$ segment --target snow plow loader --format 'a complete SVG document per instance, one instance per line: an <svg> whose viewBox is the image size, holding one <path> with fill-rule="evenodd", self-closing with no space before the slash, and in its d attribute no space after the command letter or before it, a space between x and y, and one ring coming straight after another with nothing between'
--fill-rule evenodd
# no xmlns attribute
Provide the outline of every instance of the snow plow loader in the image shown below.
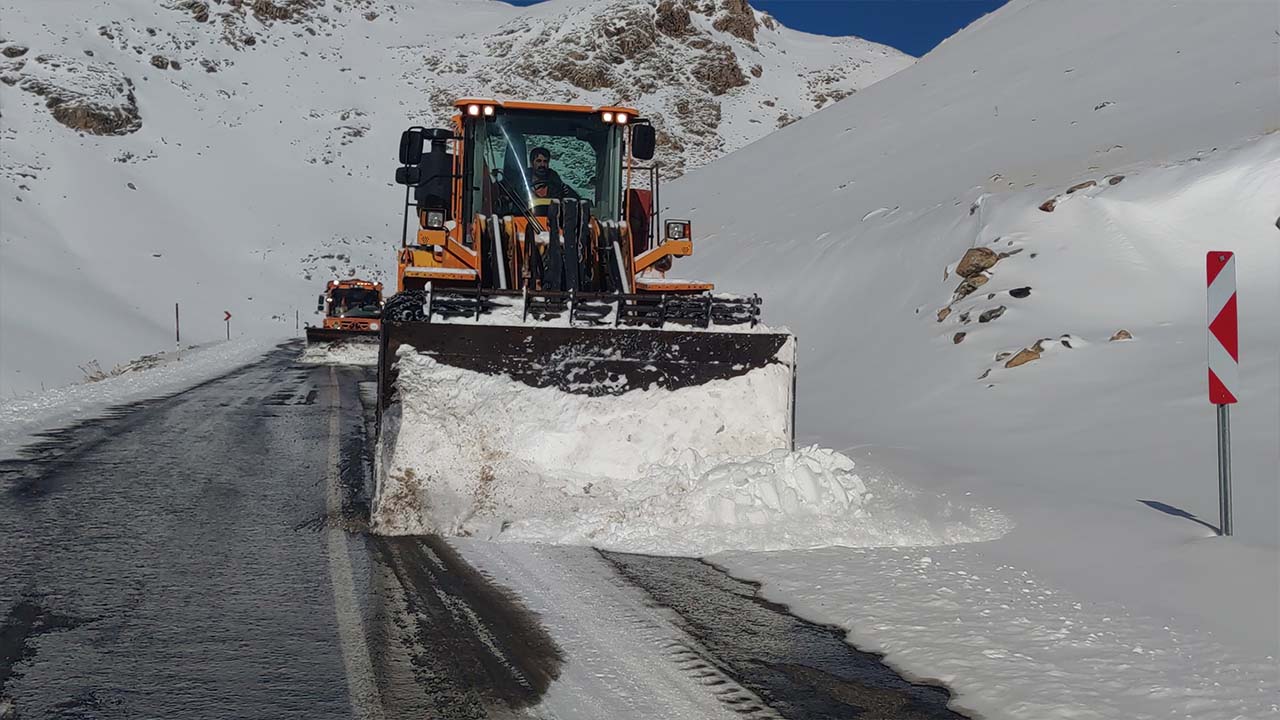
<svg viewBox="0 0 1280 720"><path fill-rule="evenodd" d="M791 378L787 399L794 408L794 338L760 324L761 298L717 293L711 283L666 278L674 258L692 255L691 222L660 217L655 127L633 109L474 99L457 100L450 128L411 127L402 134L395 180L406 188L402 240L398 255L397 293L385 302L379 348L379 415L397 400L397 360L410 351L427 355L437 363L489 375L503 375L529 386L592 396L621 395L636 389L678 389L735 377L780 363Z"/></svg>
<svg viewBox="0 0 1280 720"><path fill-rule="evenodd" d="M323 316L322 326L306 326L307 345L311 345L356 342L373 344L377 342L381 329L382 301L382 283L353 279L343 280L330 280L326 285L325 292L318 297L317 312Z"/></svg>

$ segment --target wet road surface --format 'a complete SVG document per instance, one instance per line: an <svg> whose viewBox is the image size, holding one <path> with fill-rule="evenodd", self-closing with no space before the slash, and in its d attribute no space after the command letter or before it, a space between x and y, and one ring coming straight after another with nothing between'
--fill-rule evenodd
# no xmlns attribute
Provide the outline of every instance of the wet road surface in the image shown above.
<svg viewBox="0 0 1280 720"><path fill-rule="evenodd" d="M297 346L286 346L251 367L169 398L136 404L45 436L19 459L0 463L0 718L582 718L623 717L949 718L945 691L911 685L841 641L839 632L799 621L779 607L756 599L754 588L696 560L602 554L589 549L502 545L435 538L377 538L363 532L370 482L369 368L299 365Z"/></svg>

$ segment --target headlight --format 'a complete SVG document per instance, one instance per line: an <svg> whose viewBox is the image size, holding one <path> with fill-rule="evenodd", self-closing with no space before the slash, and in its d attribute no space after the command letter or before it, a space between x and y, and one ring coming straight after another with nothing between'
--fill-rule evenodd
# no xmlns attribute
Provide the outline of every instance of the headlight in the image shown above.
<svg viewBox="0 0 1280 720"><path fill-rule="evenodd" d="M483 106L483 112L484 116L489 117L493 116L495 113L494 107L490 105Z"/></svg>
<svg viewBox="0 0 1280 720"><path fill-rule="evenodd" d="M688 239L690 232L690 224L686 221L667 221L665 224L665 236L667 239L678 240Z"/></svg>
<svg viewBox="0 0 1280 720"><path fill-rule="evenodd" d="M426 214L426 228L435 230L444 229L445 215L443 211L435 210L429 210Z"/></svg>
<svg viewBox="0 0 1280 720"><path fill-rule="evenodd" d="M370 323L369 328L370 326L370 330L379 330L379 324L375 322L374 323Z"/></svg>
<svg viewBox="0 0 1280 720"><path fill-rule="evenodd" d="M467 108L468 115L473 116L479 116L481 112L481 107L477 104L470 104Z"/></svg>
<svg viewBox="0 0 1280 720"><path fill-rule="evenodd" d="M602 113L602 118L603 122L608 123L612 123L614 119L614 113L610 111L606 111Z"/></svg>
<svg viewBox="0 0 1280 720"><path fill-rule="evenodd" d="M628 121L628 115L625 113L618 113L616 117L616 123L620 125L625 125Z"/></svg>

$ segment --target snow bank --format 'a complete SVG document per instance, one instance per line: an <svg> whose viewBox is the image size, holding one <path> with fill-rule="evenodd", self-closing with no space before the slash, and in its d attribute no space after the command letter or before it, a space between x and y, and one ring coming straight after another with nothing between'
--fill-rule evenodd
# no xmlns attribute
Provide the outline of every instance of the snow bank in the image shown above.
<svg viewBox="0 0 1280 720"><path fill-rule="evenodd" d="M566 496L571 504L567 512L515 521L500 535L503 539L588 545L629 552L699 556L730 550L767 551L794 548L944 545L989 540L1003 535L1011 526L1000 512L919 492L882 477L864 479L854 472L855 462L838 452L813 446L794 452L778 449L758 455L704 457L691 450L674 462L649 466L635 479Z"/></svg>
<svg viewBox="0 0 1280 720"><path fill-rule="evenodd" d="M12 457L19 448L31 441L35 433L90 418L113 406L169 395L228 373L257 360L275 346L274 342L264 339L238 340L184 350L179 354L166 352L155 367L106 378L100 381L62 387L18 398L0 400L0 457Z"/></svg>
<svg viewBox="0 0 1280 720"><path fill-rule="evenodd" d="M379 448L374 528L388 534L435 532L509 540L578 544L649 553L699 555L726 549L773 549L837 545L940 544L988 539L1004 533L1008 524L998 513L912 492L889 480L860 478L848 456L815 447L787 451L789 370L774 364L736 378L678 390L652 389L616 396L592 397L514 383L504 376L489 376L446 366L406 348L399 354L399 403L384 415L383 445Z"/></svg>

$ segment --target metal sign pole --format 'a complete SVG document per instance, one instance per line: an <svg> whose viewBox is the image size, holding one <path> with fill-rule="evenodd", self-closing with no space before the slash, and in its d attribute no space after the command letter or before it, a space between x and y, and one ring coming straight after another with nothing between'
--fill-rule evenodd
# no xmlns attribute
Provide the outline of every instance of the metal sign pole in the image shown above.
<svg viewBox="0 0 1280 720"><path fill-rule="evenodd" d="M1220 535L1229 536L1233 535L1232 522L1230 440L1229 405L1220 403L1217 408L1219 477L1220 483Z"/></svg>

